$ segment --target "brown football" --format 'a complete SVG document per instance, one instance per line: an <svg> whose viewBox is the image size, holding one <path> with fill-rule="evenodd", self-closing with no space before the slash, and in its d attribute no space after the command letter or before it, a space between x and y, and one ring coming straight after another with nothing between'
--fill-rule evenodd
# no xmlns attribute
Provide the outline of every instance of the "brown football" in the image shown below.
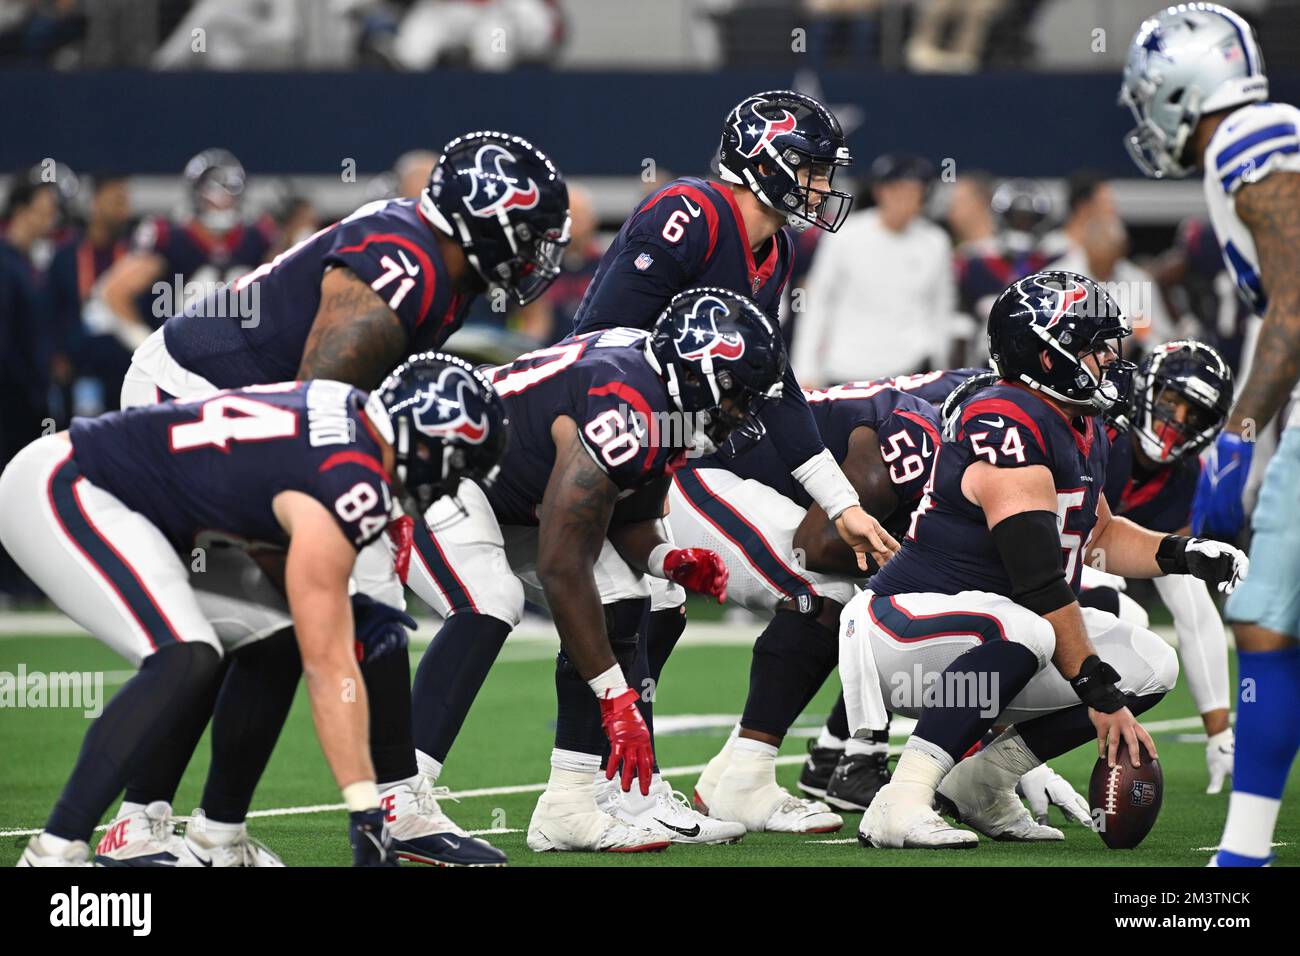
<svg viewBox="0 0 1300 956"><path fill-rule="evenodd" d="M1132 768L1126 743L1121 740L1115 768L1108 767L1105 758L1100 758L1094 767L1089 785L1089 800L1093 813L1094 825L1104 843L1111 849L1130 849L1138 846L1154 826L1162 803L1163 791L1163 772L1158 760L1143 752L1141 767Z"/></svg>

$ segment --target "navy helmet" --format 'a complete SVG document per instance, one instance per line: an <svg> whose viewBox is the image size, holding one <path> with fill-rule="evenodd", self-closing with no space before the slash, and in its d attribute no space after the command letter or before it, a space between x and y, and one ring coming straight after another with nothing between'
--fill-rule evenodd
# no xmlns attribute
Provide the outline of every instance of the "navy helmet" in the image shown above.
<svg viewBox="0 0 1300 956"><path fill-rule="evenodd" d="M649 359L664 380L676 409L695 419L695 449L707 453L716 449L735 431L757 440L764 431L757 415L767 400L780 397L787 362L783 339L768 317L750 300L729 290L704 286L676 294L658 318L646 346ZM731 400L724 410L723 399Z"/></svg>
<svg viewBox="0 0 1300 956"><path fill-rule="evenodd" d="M217 233L224 233L236 227L240 223L242 202L246 181L246 173L240 161L228 150L210 147L195 155L185 165L184 176L189 186L194 217L206 228Z"/></svg>
<svg viewBox="0 0 1300 956"><path fill-rule="evenodd" d="M1170 463L1200 451L1214 439L1228 417L1233 397L1233 374L1219 352L1207 344L1193 340L1178 340L1159 346L1143 361L1136 375L1128 421L1116 421L1119 426L1130 425L1134 430L1143 453L1155 463ZM1179 405L1184 405L1180 420Z"/></svg>
<svg viewBox="0 0 1300 956"><path fill-rule="evenodd" d="M841 127L832 113L813 97L787 90L759 93L746 98L730 112L723 126L720 150L719 171L723 181L746 186L766 205L785 216L790 225L802 230L811 224L830 232L837 232L852 207L852 197L847 193L811 185L811 181L824 178L829 186L837 167L847 166L852 162ZM809 182L801 182L798 173L809 168Z"/></svg>
<svg viewBox="0 0 1300 956"><path fill-rule="evenodd" d="M466 361L443 353L428 352L413 355L396 368L370 396L365 410L395 451L397 476L404 487L403 509L416 518L443 496L455 497L461 479L471 479L487 487L494 481L508 436L504 404L488 380Z"/></svg>
<svg viewBox="0 0 1300 956"><path fill-rule="evenodd" d="M1131 334L1131 323L1106 289L1090 278L1066 271L1038 271L1017 281L1002 291L989 312L988 336L991 365L1001 378L1026 385L1061 402L1084 407L1094 413L1102 413L1127 400L1135 365L1122 359L1122 339ZM1112 350L1116 359L1098 376L1084 362L1085 355Z"/></svg>
<svg viewBox="0 0 1300 956"><path fill-rule="evenodd" d="M567 188L561 174L546 155L522 138L497 132L475 132L456 138L447 144L420 199L420 209L434 226L458 244L474 269L488 285L504 289L522 306L538 298L559 274L563 252L569 240L570 223Z"/></svg>

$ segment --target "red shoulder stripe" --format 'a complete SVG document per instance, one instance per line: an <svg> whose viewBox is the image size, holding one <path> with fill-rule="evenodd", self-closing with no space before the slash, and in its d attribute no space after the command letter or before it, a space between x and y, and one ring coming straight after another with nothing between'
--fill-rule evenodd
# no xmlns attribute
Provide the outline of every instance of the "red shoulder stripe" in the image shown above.
<svg viewBox="0 0 1300 956"><path fill-rule="evenodd" d="M1034 437L1043 453L1047 454L1046 444L1038 425L1026 411L1011 401L1004 399L991 398L974 401L963 410L962 417L963 429L975 415L988 415L1005 416L1014 420L1029 430Z"/></svg>
<svg viewBox="0 0 1300 956"><path fill-rule="evenodd" d="M360 252L373 242L392 242L404 248L416 257L425 280L422 284L422 292L420 309L416 325L417 330L425 320L434 295L437 281L437 274L428 253L407 237L396 234L369 234L361 243L351 246L338 249L338 253Z"/></svg>
<svg viewBox="0 0 1300 956"><path fill-rule="evenodd" d="M685 196L691 199L703 210L708 228L709 239L705 258L706 262L712 257L716 244L718 225L718 213L711 199L699 188L683 183L668 186L650 198L640 212L647 212L664 199L676 196Z"/></svg>

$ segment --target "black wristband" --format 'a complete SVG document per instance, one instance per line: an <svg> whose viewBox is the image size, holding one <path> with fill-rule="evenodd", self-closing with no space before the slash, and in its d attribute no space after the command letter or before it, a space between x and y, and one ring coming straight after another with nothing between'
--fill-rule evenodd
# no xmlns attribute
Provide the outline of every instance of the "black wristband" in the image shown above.
<svg viewBox="0 0 1300 956"><path fill-rule="evenodd" d="M1120 677L1113 667L1094 654L1084 660L1076 677L1070 680L1070 684L1083 703L1089 707L1102 713L1114 713L1128 705L1126 699L1116 685Z"/></svg>
<svg viewBox="0 0 1300 956"><path fill-rule="evenodd" d="M1160 570L1165 574L1185 574L1189 572L1186 556L1187 545L1192 539L1186 536L1171 534L1162 539L1156 553L1155 559Z"/></svg>

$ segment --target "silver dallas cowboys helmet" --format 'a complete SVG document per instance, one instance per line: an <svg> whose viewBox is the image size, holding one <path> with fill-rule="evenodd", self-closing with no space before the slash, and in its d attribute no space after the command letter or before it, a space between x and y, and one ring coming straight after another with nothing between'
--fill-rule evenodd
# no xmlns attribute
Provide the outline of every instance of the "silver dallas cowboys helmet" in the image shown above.
<svg viewBox="0 0 1300 956"><path fill-rule="evenodd" d="M1131 43L1118 102L1130 109L1137 123L1124 142L1136 165L1150 178L1182 178L1194 171L1198 159L1184 155L1192 132L1203 115L1267 98L1268 86L1261 55L1252 29L1237 13L1213 3L1186 3L1168 8L1143 22Z"/></svg>

